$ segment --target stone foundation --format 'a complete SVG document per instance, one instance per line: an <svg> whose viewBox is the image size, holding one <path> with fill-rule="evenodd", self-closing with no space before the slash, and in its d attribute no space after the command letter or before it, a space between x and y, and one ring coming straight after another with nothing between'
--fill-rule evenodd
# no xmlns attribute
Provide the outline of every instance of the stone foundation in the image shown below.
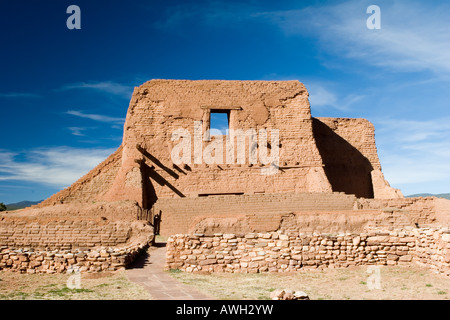
<svg viewBox="0 0 450 320"><path fill-rule="evenodd" d="M357 234L282 234L275 232L269 233L225 234L204 235L200 234L188 235L179 234L170 237L167 244L167 252L166 269L177 269L188 272L204 271L213 272L257 273L262 272L291 272L306 268L346 267L354 265L400 265L416 262L434 269L450 277L450 229L426 228L417 230L413 228L393 231L378 230L373 232Z"/></svg>
<svg viewBox="0 0 450 320"><path fill-rule="evenodd" d="M105 248L89 249L85 250L81 249L47 251L35 250L29 248L19 249L4 247L0 247L0 270L6 270L15 271L23 273L58 273L67 272L70 267L78 267L80 272L90 272L113 271L125 268L134 260L136 256L144 250L148 246L145 244L120 248Z"/></svg>

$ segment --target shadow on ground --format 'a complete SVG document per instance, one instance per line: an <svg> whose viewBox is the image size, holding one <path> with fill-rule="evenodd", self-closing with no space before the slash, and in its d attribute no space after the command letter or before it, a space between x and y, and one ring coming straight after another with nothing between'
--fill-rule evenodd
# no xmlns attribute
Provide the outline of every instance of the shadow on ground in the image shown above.
<svg viewBox="0 0 450 320"><path fill-rule="evenodd" d="M153 264L150 260L151 255L151 251L157 248L162 248L166 247L166 242L156 242L146 250L139 255L127 268L128 269L144 269L145 267Z"/></svg>

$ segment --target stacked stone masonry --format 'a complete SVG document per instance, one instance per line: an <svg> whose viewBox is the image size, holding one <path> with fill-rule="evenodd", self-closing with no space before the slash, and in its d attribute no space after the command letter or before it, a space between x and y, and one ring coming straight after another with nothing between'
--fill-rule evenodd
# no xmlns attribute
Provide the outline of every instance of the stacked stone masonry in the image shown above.
<svg viewBox="0 0 450 320"><path fill-rule="evenodd" d="M126 268L146 247L146 245L136 245L127 247L117 248L76 249L68 250L54 250L50 251L44 250L34 250L30 248L23 248L19 249L10 247L0 246L0 270L7 270L25 273L60 273L73 271L88 272L113 271Z"/></svg>
<svg viewBox="0 0 450 320"><path fill-rule="evenodd" d="M406 265L416 262L450 276L450 229L427 228L421 229L408 229L389 231L378 230L369 233L332 235L326 234L285 234L275 233L224 234L204 235L200 234L190 235L177 234L169 238L166 259L166 269L177 269L188 272L204 271L213 272L250 273L273 272L292 272L302 269L315 268L346 267L356 265Z"/></svg>

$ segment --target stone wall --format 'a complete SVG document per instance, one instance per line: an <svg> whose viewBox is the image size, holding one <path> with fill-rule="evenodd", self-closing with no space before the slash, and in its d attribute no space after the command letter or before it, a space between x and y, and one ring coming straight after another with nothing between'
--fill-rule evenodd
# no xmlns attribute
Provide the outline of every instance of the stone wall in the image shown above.
<svg viewBox="0 0 450 320"><path fill-rule="evenodd" d="M444 233L442 230L430 229L420 229L419 234L416 238L416 244L415 248L414 261L422 265L426 266L443 273L450 275L450 232L448 228Z"/></svg>
<svg viewBox="0 0 450 320"><path fill-rule="evenodd" d="M305 268L348 267L354 265L396 265L408 264L414 261L431 267L445 274L450 276L450 231L446 229L410 229L391 231L374 231L369 233L332 235L326 234L305 234L255 233L243 234L185 235L179 234L170 237L167 244L166 269L178 269L188 272L202 271L215 272L236 272L247 273L270 272L290 272Z"/></svg>
<svg viewBox="0 0 450 320"><path fill-rule="evenodd" d="M126 247L116 248L78 249L64 250L54 250L50 251L42 250L34 250L30 248L19 249L10 247L0 246L0 270L7 270L25 273L59 273L66 272L71 268L77 267L80 272L90 272L113 271L125 268L134 260L136 256L142 252L147 246L146 244L140 244Z"/></svg>

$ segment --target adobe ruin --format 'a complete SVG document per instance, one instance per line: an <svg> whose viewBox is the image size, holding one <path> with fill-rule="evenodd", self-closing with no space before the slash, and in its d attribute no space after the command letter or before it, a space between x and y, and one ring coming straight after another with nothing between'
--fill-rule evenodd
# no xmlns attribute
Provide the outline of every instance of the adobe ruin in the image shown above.
<svg viewBox="0 0 450 320"><path fill-rule="evenodd" d="M391 230L407 227L448 227L450 212L450 201L436 198L404 198L400 190L392 188L384 178L377 152L374 126L366 119L332 118L312 118L307 89L298 81L151 80L134 90L126 117L122 144L112 155L72 185L37 205L18 212L2 214L0 224L0 247L29 247L47 249L70 249L83 247L122 246L130 247L130 242L141 248L153 241L153 233L169 236L176 234L250 233L275 232L284 234L308 232L339 233L345 232L358 233L379 229ZM211 113L227 113L229 131L238 130L270 133L277 130L278 138L276 146L269 137L268 152L278 152L274 174L261 174L273 165L259 159L252 161L251 152L260 155L266 145L252 142L247 135L244 145L246 156L237 161L236 150L231 151L232 162L227 162L224 154L215 164L199 160L198 146L202 150L228 150L226 142L208 134ZM173 151L180 138L173 133L182 128L192 139L201 134L202 138L193 142L184 163L174 162ZM63 220L72 220L65 229L68 235L46 227L50 220L56 225ZM84 233L86 226L81 221L92 221L88 228L96 240ZM18 233L11 232L12 226L24 229ZM111 263L100 268L111 268Z"/></svg>

